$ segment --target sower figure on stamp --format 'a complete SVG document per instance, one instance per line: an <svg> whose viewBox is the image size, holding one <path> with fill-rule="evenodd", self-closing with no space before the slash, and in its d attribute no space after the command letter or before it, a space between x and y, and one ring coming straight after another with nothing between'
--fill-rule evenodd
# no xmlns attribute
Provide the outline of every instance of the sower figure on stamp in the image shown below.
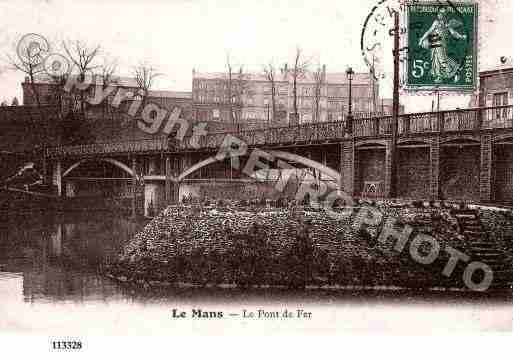
<svg viewBox="0 0 513 359"><path fill-rule="evenodd" d="M419 40L419 46L425 49L431 49L431 73L436 83L440 83L444 80L453 79L456 83L459 79L459 74L460 66L455 60L448 56L447 51L449 37L451 36L459 40L466 40L467 36L456 31L455 29L463 24L454 18L448 21L446 9L441 9L431 27Z"/></svg>

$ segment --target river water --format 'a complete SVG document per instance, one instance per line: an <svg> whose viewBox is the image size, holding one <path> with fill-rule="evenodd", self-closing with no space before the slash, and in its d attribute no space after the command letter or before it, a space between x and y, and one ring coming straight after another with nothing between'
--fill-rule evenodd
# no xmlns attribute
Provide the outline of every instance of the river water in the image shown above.
<svg viewBox="0 0 513 359"><path fill-rule="evenodd" d="M493 294L475 294L451 292L429 292L357 290L330 291L242 290L235 289L179 288L156 290L127 288L99 274L102 267L114 259L122 247L143 225L115 215L102 212L60 215L51 215L20 218L0 225L0 331L77 335L167 334L172 332L187 333L219 333L220 329L237 332L243 329L266 334L287 331L317 333L336 331L350 331L423 332L463 330L513 331L513 296L509 293ZM175 308L189 315L194 308L208 311L223 312L223 318L215 320L177 319L170 315ZM273 319L271 313L287 310L296 313L298 309L311 312L311 316L287 320ZM243 315L251 312L256 313L253 319Z"/></svg>

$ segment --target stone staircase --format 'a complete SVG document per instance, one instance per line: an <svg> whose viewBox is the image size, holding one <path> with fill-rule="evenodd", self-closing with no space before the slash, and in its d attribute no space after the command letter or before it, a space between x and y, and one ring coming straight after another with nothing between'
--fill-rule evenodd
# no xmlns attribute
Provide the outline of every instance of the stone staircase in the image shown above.
<svg viewBox="0 0 513 359"><path fill-rule="evenodd" d="M457 219L461 233L469 242L469 253L466 253L471 256L471 261L477 261L485 263L492 269L494 277L491 289L510 289L513 283L513 269L512 264L508 258L507 254L500 248L500 244L494 242L489 239L489 235L484 231L483 226L479 217L479 211L470 209L460 209L452 211L452 215Z"/></svg>

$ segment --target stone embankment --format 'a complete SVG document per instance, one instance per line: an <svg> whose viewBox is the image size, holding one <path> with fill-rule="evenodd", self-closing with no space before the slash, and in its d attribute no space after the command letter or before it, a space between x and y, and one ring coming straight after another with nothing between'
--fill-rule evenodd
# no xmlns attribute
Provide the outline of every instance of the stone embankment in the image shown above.
<svg viewBox="0 0 513 359"><path fill-rule="evenodd" d="M374 225L358 228L354 225L363 211L356 207L350 214L334 218L322 210L302 207L286 208L228 205L219 206L183 205L169 207L152 220L124 249L117 262L107 268L106 275L126 284L144 287L182 285L256 286L319 287L337 286L394 287L422 289L439 288L465 288L462 279L464 268L460 263L449 278L441 274L450 259L442 249L438 259L430 265L423 265L413 261L407 249L399 253L394 247L396 240L379 241L385 221L394 219L397 226L409 226L412 231L409 241L421 233L433 237L443 248L449 246L471 257L472 261L478 260L488 264L497 273L492 288L510 288L513 242L513 223L510 212L480 209L471 210L443 203L360 203L362 207L369 206L383 214L383 221ZM427 252L430 248L419 248L420 252Z"/></svg>

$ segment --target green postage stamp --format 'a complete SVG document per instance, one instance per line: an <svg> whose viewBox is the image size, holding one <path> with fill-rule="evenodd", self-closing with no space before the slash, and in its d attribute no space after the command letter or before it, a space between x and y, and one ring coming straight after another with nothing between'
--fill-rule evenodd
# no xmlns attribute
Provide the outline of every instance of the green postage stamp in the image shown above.
<svg viewBox="0 0 513 359"><path fill-rule="evenodd" d="M414 90L474 90L476 85L477 63L477 23L478 9L477 4L468 2L454 2L445 0L434 2L423 2L415 1L407 4L407 36L408 58L406 69L406 88Z"/></svg>

